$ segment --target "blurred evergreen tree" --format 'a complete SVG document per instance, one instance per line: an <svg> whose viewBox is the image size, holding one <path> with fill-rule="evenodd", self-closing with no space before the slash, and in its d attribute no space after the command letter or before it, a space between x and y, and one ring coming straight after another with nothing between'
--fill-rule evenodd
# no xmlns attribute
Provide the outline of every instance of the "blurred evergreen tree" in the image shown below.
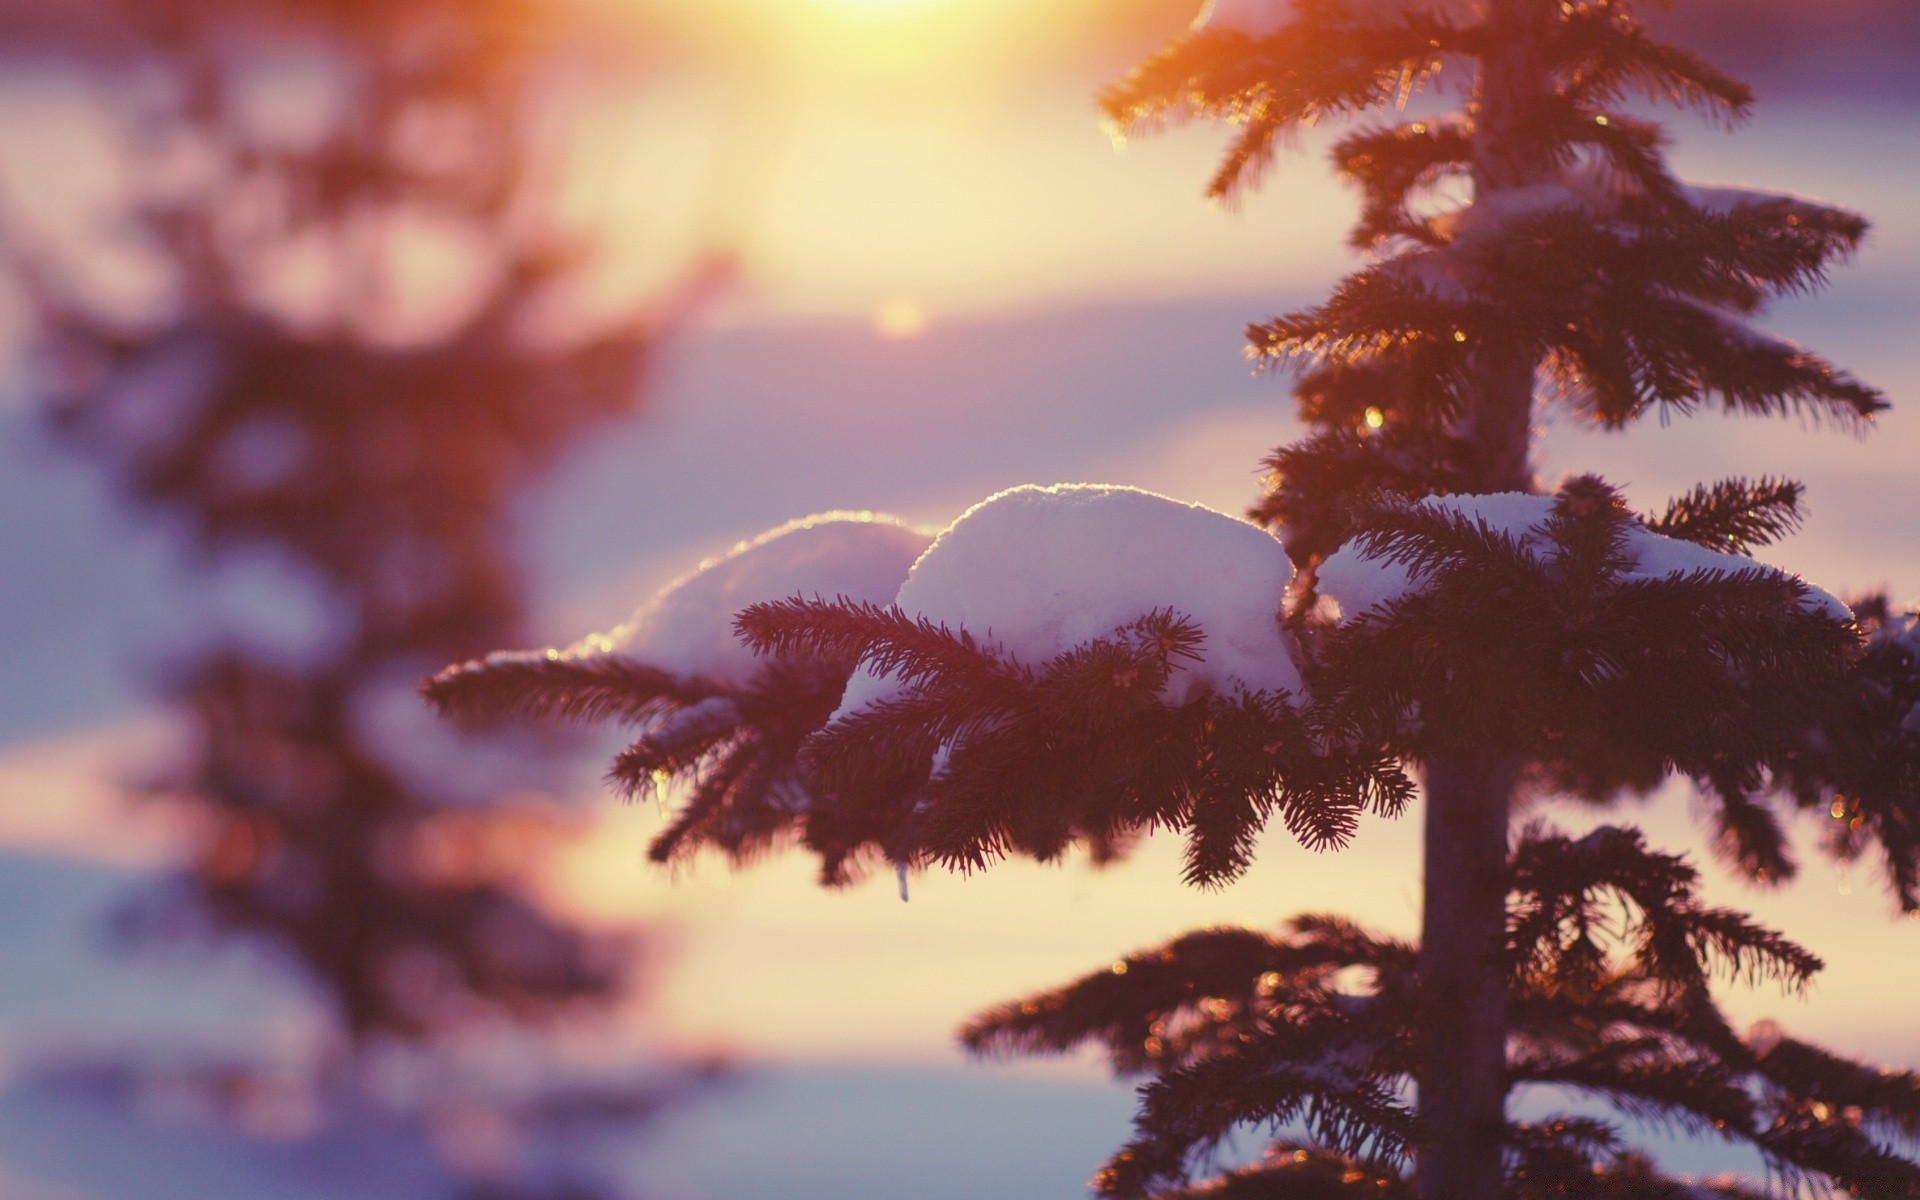
<svg viewBox="0 0 1920 1200"><path fill-rule="evenodd" d="M187 719L192 752L151 790L202 817L190 867L129 915L139 931L259 936L289 954L335 1011L343 1037L317 1088L350 1087L369 1056L433 1056L478 1038L537 1039L611 1011L632 989L637 942L580 928L538 906L526 891L525 850L555 818L526 788L426 722L407 728L416 677L430 666L526 635L527 591L512 529L513 501L586 432L635 411L659 340L721 272L719 261L688 263L685 287L582 336L556 337L540 320L588 261L590 248L552 220L559 179L542 133L541 86L571 35L558 8L526 0L130 0L101 7L62 45L127 133L128 223L164 277L164 302L137 314L95 295L21 230L9 250L38 317L45 405L60 434L108 467L133 504L178 523L208 566L237 562L278 582L260 605L291 605L287 646L231 635L173 669L166 697ZM469 1107L497 1102L508 1125L643 1113L659 1101L660 1078L564 1071L556 1058L490 1100L478 1089L438 1100ZM457 244L470 279L432 293L407 261L422 232ZM510 1162L486 1194L580 1195L583 1181L518 1174ZM557 740L521 738L517 751L559 764ZM503 1141L478 1157L512 1159Z"/></svg>

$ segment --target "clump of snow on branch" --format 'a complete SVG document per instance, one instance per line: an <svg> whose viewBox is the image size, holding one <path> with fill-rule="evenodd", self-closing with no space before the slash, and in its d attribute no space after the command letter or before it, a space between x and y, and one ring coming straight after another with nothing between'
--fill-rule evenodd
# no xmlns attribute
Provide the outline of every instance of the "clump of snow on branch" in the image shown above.
<svg viewBox="0 0 1920 1200"><path fill-rule="evenodd" d="M886 604L892 601L914 562L932 541L932 534L889 516L864 512L832 512L796 520L737 546L662 589L625 624L608 634L591 636L568 650L569 656L620 653L666 671L737 687L745 686L765 663L739 641L734 630L735 615L750 605L795 597Z"/></svg>
<svg viewBox="0 0 1920 1200"><path fill-rule="evenodd" d="M1435 298L1459 301L1469 299L1481 278L1473 260L1488 244L1498 241L1512 226L1555 211L1571 211L1599 221L1611 219L1621 204L1621 181L1600 163L1584 162L1565 167L1555 178L1482 196L1456 209L1433 216L1427 223L1435 245L1406 253L1397 260L1394 271L1422 286Z"/></svg>
<svg viewBox="0 0 1920 1200"><path fill-rule="evenodd" d="M1566 169L1555 179L1477 197L1472 203L1433 218L1429 225L1436 238L1452 246L1462 248L1495 240L1514 224L1554 211L1571 211L1598 218L1611 217L1620 206L1619 184L1613 175L1591 162Z"/></svg>
<svg viewBox="0 0 1920 1200"><path fill-rule="evenodd" d="M1401 563L1373 554L1351 540L1320 564L1316 574L1317 594L1334 602L1345 619L1419 592L1426 581L1417 578ZM1533 558L1544 563L1553 546L1545 527L1554 510L1554 497L1522 493L1438 496L1419 501L1427 508L1456 513L1515 540ZM1620 581L1672 579L1696 573L1729 574L1757 569L1775 570L1744 556L1716 551L1692 542L1663 536L1636 524L1627 527L1625 551L1632 565L1620 574ZM1843 623L1852 621L1853 613L1846 604L1824 591L1808 586L1800 607Z"/></svg>
<svg viewBox="0 0 1920 1200"><path fill-rule="evenodd" d="M1570 212L1610 227L1628 240L1640 236L1640 228L1622 215L1628 200L1640 192L1634 181L1598 158L1573 162L1550 179L1477 197L1472 202L1431 217L1426 224L1435 245L1401 255L1396 270L1438 299L1465 301L1488 283L1473 261L1488 246L1504 238L1514 226L1554 212ZM1680 193L1700 213L1723 216L1741 208L1784 205L1807 219L1825 210L1821 206L1793 195L1732 186L1681 186ZM1751 341L1787 346L1785 341L1749 330L1735 315L1711 305L1698 304Z"/></svg>
<svg viewBox="0 0 1920 1200"><path fill-rule="evenodd" d="M1601 221L1619 221L1628 200L1640 193L1637 184L1602 160L1577 161L1560 170L1552 179L1480 196L1471 203L1431 218L1429 230L1440 243L1459 248L1492 241L1514 224L1553 211L1573 211ZM1784 205L1806 217L1826 211L1823 206L1790 194L1723 185L1701 186L1681 184L1680 193L1699 212L1721 216L1742 208ZM1633 233L1633 228L1623 223L1619 227L1622 233Z"/></svg>
<svg viewBox="0 0 1920 1200"><path fill-rule="evenodd" d="M1292 0L1207 0L1193 23L1193 29L1232 30L1257 38L1272 36L1293 18Z"/></svg>
<svg viewBox="0 0 1920 1200"><path fill-rule="evenodd" d="M1816 213L1825 209L1826 205L1789 193L1756 189L1738 185L1689 185L1682 186L1682 192L1694 207L1705 212L1724 214L1745 207L1771 206L1784 204L1804 213Z"/></svg>
<svg viewBox="0 0 1920 1200"><path fill-rule="evenodd" d="M1193 622L1205 636L1195 659L1178 658L1161 699L1178 705L1206 692L1265 691L1302 695L1301 679L1280 616L1293 568L1280 543L1263 529L1218 511L1128 487L1084 485L1022 486L992 496L961 515L916 563L894 602L907 614L965 633L1024 664L1037 664L1112 632L1150 613L1166 609ZM850 680L838 716L899 695L901 682L861 667Z"/></svg>

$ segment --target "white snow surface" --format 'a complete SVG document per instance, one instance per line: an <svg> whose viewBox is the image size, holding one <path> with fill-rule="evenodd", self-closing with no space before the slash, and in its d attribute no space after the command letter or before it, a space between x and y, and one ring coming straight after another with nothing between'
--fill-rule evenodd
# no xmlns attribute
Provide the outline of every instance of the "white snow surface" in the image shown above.
<svg viewBox="0 0 1920 1200"><path fill-rule="evenodd" d="M1321 563L1316 579L1318 594L1335 602L1344 620L1419 591L1424 581L1416 581L1404 565L1369 555L1350 541ZM1479 495L1428 497L1420 502L1424 507L1457 513L1518 540L1524 550L1538 559L1548 551L1551 544L1544 528L1553 511L1554 497L1521 492ZM1759 568L1777 570L1743 556L1716 551L1692 542L1664 536L1636 525L1628 529L1626 549L1634 565L1620 576L1622 581L1669 579L1696 572L1731 573ZM1802 608L1840 622L1851 622L1853 612L1836 597L1811 586L1800 602Z"/></svg>
<svg viewBox="0 0 1920 1200"><path fill-rule="evenodd" d="M1704 211L1724 214L1741 207L1768 205L1784 202L1815 208L1825 207L1817 202L1793 194L1755 189L1739 185L1684 185L1683 190L1688 199L1695 207Z"/></svg>
<svg viewBox="0 0 1920 1200"><path fill-rule="evenodd" d="M1293 17L1292 0L1207 0L1193 23L1193 29L1233 30L1257 38L1271 36L1285 26Z"/></svg>
<svg viewBox="0 0 1920 1200"><path fill-rule="evenodd" d="M608 634L591 636L567 650L568 655L585 656L617 652L683 676L698 676L732 686L745 686L763 664L735 635L734 619L741 610L753 604L799 597L889 604L915 561L932 541L932 533L885 515L862 512L832 512L800 519L740 544L662 589L625 624Z"/></svg>
<svg viewBox="0 0 1920 1200"><path fill-rule="evenodd" d="M1204 693L1255 690L1304 692L1289 640L1278 622L1293 566L1278 541L1257 526L1212 509L1129 487L1065 484L1047 487L1023 486L999 493L972 507L942 533L914 566L896 600L902 611L970 634L1022 663L1037 664L1164 608L1192 620L1205 634L1198 661L1178 662L1161 698L1177 705ZM863 666L853 674L836 717L900 694L898 678L877 675Z"/></svg>

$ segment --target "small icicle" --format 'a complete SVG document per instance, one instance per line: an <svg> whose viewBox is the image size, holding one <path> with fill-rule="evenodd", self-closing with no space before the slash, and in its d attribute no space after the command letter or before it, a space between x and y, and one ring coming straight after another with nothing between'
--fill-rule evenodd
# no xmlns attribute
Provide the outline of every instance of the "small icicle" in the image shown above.
<svg viewBox="0 0 1920 1200"><path fill-rule="evenodd" d="M909 901L908 870L906 863L896 863L896 872L900 899L903 903Z"/></svg>

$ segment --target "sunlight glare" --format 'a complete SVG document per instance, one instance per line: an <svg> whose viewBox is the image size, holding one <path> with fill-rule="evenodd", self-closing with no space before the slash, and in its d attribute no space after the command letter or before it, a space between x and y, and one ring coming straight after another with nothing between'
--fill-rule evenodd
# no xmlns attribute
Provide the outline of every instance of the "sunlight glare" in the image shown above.
<svg viewBox="0 0 1920 1200"><path fill-rule="evenodd" d="M891 340L912 340L924 334L929 324L929 316L924 306L917 300L904 296L894 296L883 301L875 308L871 320L873 329L882 337Z"/></svg>
<svg viewBox="0 0 1920 1200"><path fill-rule="evenodd" d="M814 4L854 16L891 18L910 16L950 4L954 0L811 0Z"/></svg>

